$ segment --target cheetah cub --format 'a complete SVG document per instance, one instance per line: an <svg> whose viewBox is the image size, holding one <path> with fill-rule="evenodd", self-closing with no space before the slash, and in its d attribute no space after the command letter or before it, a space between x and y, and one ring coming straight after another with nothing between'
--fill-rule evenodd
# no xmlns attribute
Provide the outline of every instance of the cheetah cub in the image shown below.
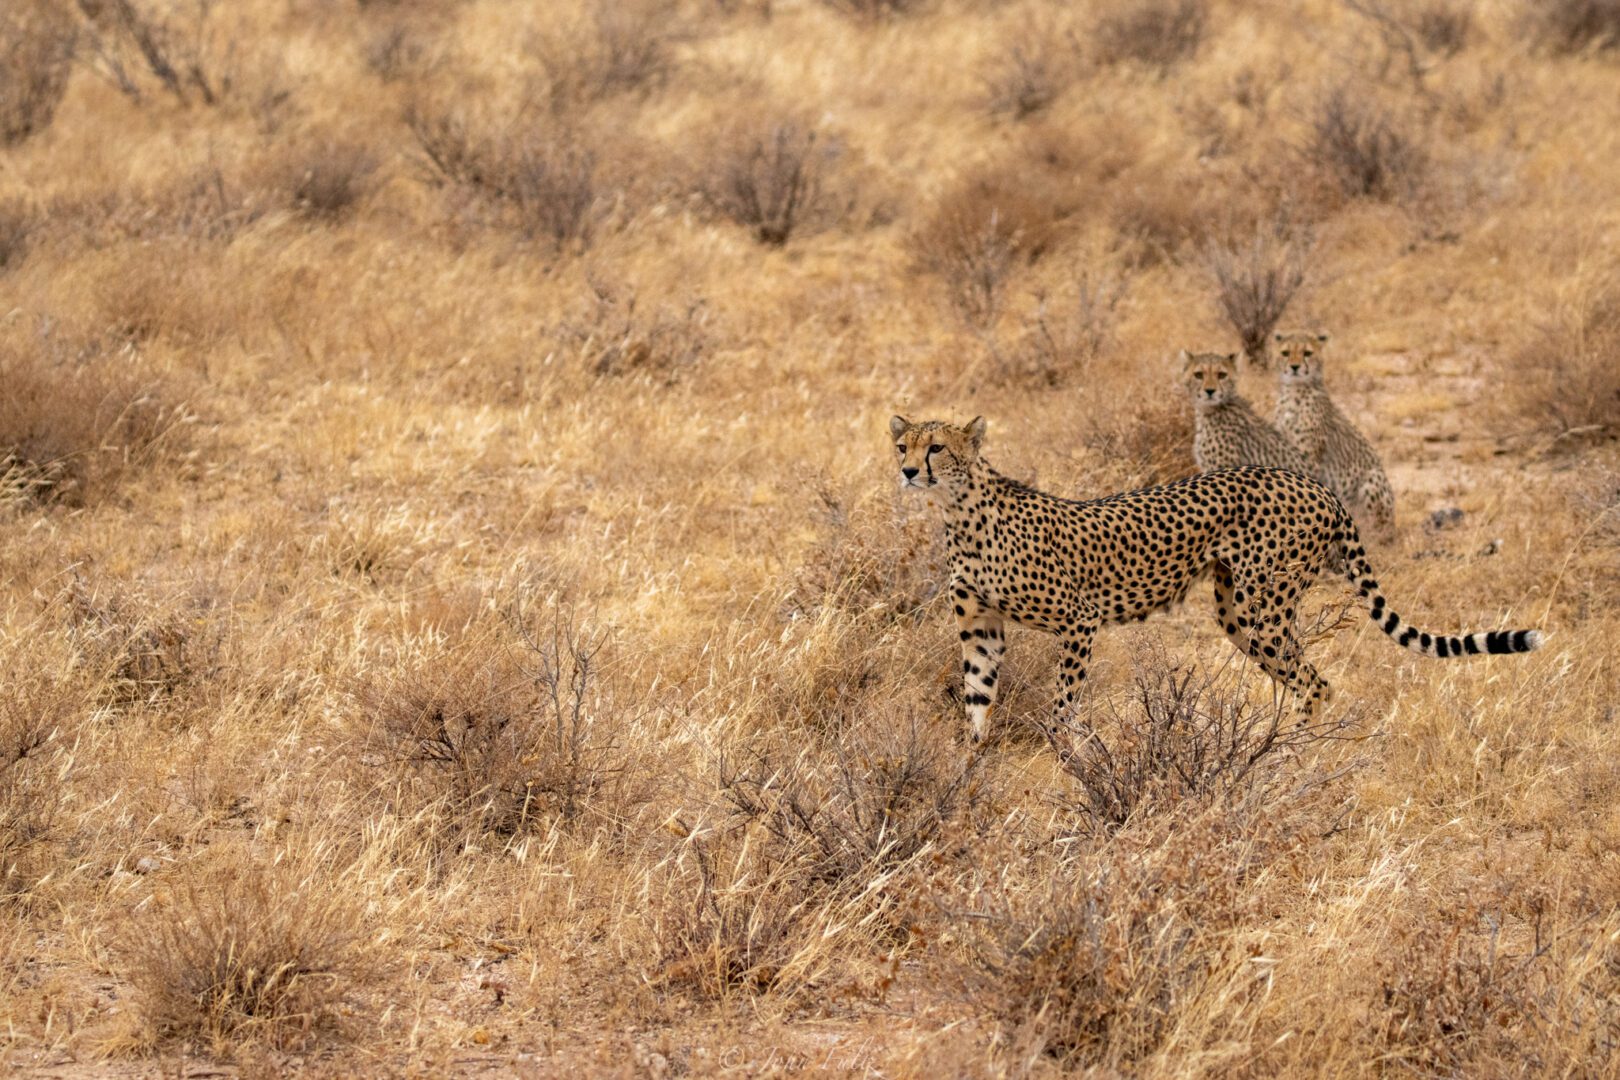
<svg viewBox="0 0 1620 1080"><path fill-rule="evenodd" d="M1053 496L1001 476L980 456L987 425L981 417L964 426L894 417L890 423L902 489L929 490L943 503L950 573L949 590L959 630L966 707L975 743L988 734L1008 624L1043 630L1059 638L1063 650L1049 731L1070 723L1100 624L1138 620L1180 601L1205 570L1214 571L1215 618L1230 641L1297 698L1304 720L1311 718L1330 687L1304 657L1295 622L1298 600L1334 552L1376 624L1402 647L1434 657L1527 652L1541 645L1541 633L1529 629L1443 637L1413 628L1391 610L1375 579L1351 517L1334 494L1308 475L1251 466L1211 472L1165 485L1083 502Z"/></svg>
<svg viewBox="0 0 1620 1080"><path fill-rule="evenodd" d="M1182 350L1180 354L1183 383L1190 397L1195 418L1194 459L1201 472L1246 465L1255 465L1287 469L1309 475L1315 473L1295 446L1255 412L1248 401L1238 394L1236 354L1192 353Z"/></svg>
<svg viewBox="0 0 1620 1080"><path fill-rule="evenodd" d="M1336 493L1357 521L1373 530L1382 540L1394 539L1394 494L1376 451L1330 399L1323 379L1323 349L1328 335L1309 333L1276 334L1278 344L1280 389L1275 415L1276 426L1295 446L1311 466L1310 472Z"/></svg>

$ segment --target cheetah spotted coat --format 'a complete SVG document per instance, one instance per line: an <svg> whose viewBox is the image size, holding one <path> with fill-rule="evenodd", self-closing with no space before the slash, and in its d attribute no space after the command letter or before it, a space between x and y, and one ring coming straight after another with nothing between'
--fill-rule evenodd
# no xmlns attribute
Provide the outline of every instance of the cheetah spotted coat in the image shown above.
<svg viewBox="0 0 1620 1080"><path fill-rule="evenodd" d="M1198 470L1205 472L1246 465L1282 468L1309 475L1315 472L1293 444L1254 411L1250 403L1236 391L1236 359L1234 355L1192 354L1182 352L1183 381L1193 408L1195 427L1193 454Z"/></svg>
<svg viewBox="0 0 1620 1080"><path fill-rule="evenodd" d="M1382 538L1388 540L1394 536L1394 492L1375 449L1331 400L1323 380L1322 355L1323 335L1279 334L1279 393L1274 417L1277 428L1293 443L1310 465L1310 471L1339 497L1356 521Z"/></svg>
<svg viewBox="0 0 1620 1080"><path fill-rule="evenodd" d="M1434 657L1529 651L1540 644L1540 633L1520 630L1441 637L1409 626L1389 606L1367 561L1354 523L1339 500L1316 480L1286 471L1256 467L1225 470L1091 501L1068 500L1038 491L1000 475L978 455L985 428L982 417L962 428L936 421L913 423L897 415L891 422L904 487L930 489L943 496L951 577L949 589L959 629L968 716L975 742L987 736L1008 623L1057 635L1063 648L1053 722L1070 722L1100 624L1142 619L1181 600L1204 569L1214 569L1216 618L1226 635L1274 680L1295 694L1307 719L1327 693L1328 685L1305 659L1294 626L1299 599L1335 550L1375 622L1401 646Z"/></svg>

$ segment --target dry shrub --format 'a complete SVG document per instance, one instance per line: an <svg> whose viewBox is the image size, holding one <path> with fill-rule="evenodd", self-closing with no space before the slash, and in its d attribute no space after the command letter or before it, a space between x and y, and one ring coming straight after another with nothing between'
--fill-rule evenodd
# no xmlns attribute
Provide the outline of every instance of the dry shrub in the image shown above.
<svg viewBox="0 0 1620 1080"><path fill-rule="evenodd" d="M1620 49L1620 0L1535 0L1525 5L1527 22L1533 39L1540 47L1558 55L1611 52Z"/></svg>
<svg viewBox="0 0 1620 1080"><path fill-rule="evenodd" d="M1620 1014L1615 993L1620 986L1620 953L1616 952L1612 905L1603 886L1580 886L1575 896L1557 896L1547 884L1534 880L1496 880L1477 885L1409 917L1395 919L1391 943L1379 950L1374 991L1370 1001L1371 1031L1380 1058L1421 1075L1583 1074L1595 1060L1611 1060L1620 1043Z"/></svg>
<svg viewBox="0 0 1620 1080"><path fill-rule="evenodd" d="M989 793L980 773L981 755L965 752L941 730L946 721L921 722L913 713L902 719L888 713L867 713L846 723L823 744L774 743L745 750L720 764L719 789L732 811L734 828L759 830L803 863L803 870L817 883L858 882L895 868L937 847L953 824L985 801Z"/></svg>
<svg viewBox="0 0 1620 1080"><path fill-rule="evenodd" d="M363 679L353 693L368 761L391 770L403 785L443 813L445 836L453 842L483 833L512 836L555 821L574 822L625 791L626 765L620 741L638 713L608 685L603 633L582 625L571 608L548 600L536 611L521 597L511 604L500 626L478 624L392 668Z"/></svg>
<svg viewBox="0 0 1620 1080"><path fill-rule="evenodd" d="M946 911L966 958L957 973L956 988L974 1012L991 1018L1019 1056L1049 1055L1072 1067L1100 1067L1112 1074L1153 1053L1182 1017L1178 1009L1237 959L1231 935L1253 919L1258 902L1251 881L1283 847L1263 815L1216 804L1159 817L1067 858L1046 888L1021 889L1008 885L985 891L966 907Z"/></svg>
<svg viewBox="0 0 1620 1080"><path fill-rule="evenodd" d="M1090 216L1109 214L1119 196L1118 181L1137 159L1138 145L1131 129L1109 117L1099 116L1084 124L1037 123L1024 131L1004 155L961 176L928 210L906 239L916 268L938 279L949 307L969 328L988 329L1002 312L1013 277L1022 265L1036 263L1056 248L1077 223Z"/></svg>
<svg viewBox="0 0 1620 1080"><path fill-rule="evenodd" d="M791 114L762 113L743 120L716 134L709 142L709 157L699 165L693 187L703 203L716 213L751 229L759 242L780 247L793 235L828 227L850 211L850 201L838 174L845 151L840 141L821 131L813 122Z"/></svg>
<svg viewBox="0 0 1620 1080"><path fill-rule="evenodd" d="M264 216L268 204L262 184L246 182L238 168L210 164L191 169L150 188L134 191L108 191L92 197L52 200L47 209L48 220L74 226L81 233L107 246L125 240L177 239L229 243ZM161 270L171 278L184 270L178 259L163 260ZM142 283L123 279L116 282L131 293L138 291Z"/></svg>
<svg viewBox="0 0 1620 1080"><path fill-rule="evenodd" d="M15 145L49 127L67 88L76 46L76 28L53 7L24 0L0 11L0 147Z"/></svg>
<svg viewBox="0 0 1620 1080"><path fill-rule="evenodd" d="M1202 246L1218 218L1231 215L1235 208L1231 197L1211 192L1208 177L1152 175L1142 182L1117 184L1107 197L1108 219L1117 237L1120 255L1133 265L1144 267L1174 260L1184 249Z"/></svg>
<svg viewBox="0 0 1620 1080"><path fill-rule="evenodd" d="M1196 54L1205 37L1208 21L1208 0L1131 0L1127 5L1099 19L1092 36L1095 54L1102 63L1113 64L1130 62L1157 69L1162 73Z"/></svg>
<svg viewBox="0 0 1620 1080"><path fill-rule="evenodd" d="M464 114L411 107L406 120L423 155L426 178L431 185L450 189L475 205L494 210L498 223L515 230L526 239L546 241L558 251L588 248L611 208L596 154L585 135L564 124L548 125L520 122L497 134L484 136L471 131Z"/></svg>
<svg viewBox="0 0 1620 1080"><path fill-rule="evenodd" d="M1161 645L1142 646L1133 661L1133 683L1127 707L1111 697L1096 731L1048 728L1046 734L1063 768L1076 785L1075 807L1084 815L1087 829L1104 830L1118 827L1139 816L1172 809L1187 801L1268 796L1298 751L1345 734L1349 720L1319 720L1306 726L1295 723L1292 698L1274 690L1268 707L1255 707L1243 686L1236 654L1222 667L1204 671L1173 660ZM1327 622L1341 622L1346 612L1341 609Z"/></svg>
<svg viewBox="0 0 1620 1080"><path fill-rule="evenodd" d="M777 845L753 846L730 837L715 837L696 832L676 817L669 826L686 841L651 872L651 930L657 965L652 980L661 987L682 989L706 999L724 999L735 994L772 992L788 997L813 985L837 961L836 953L852 935L851 921L836 918L849 899L837 886L813 885L792 852L782 852Z"/></svg>
<svg viewBox="0 0 1620 1080"><path fill-rule="evenodd" d="M714 347L707 305L700 297L680 303L644 303L636 286L593 278L588 283L588 296L574 313L560 321L552 333L560 348L576 357L581 368L593 376L604 377L640 374L671 382L700 362Z"/></svg>
<svg viewBox="0 0 1620 1080"><path fill-rule="evenodd" d="M1474 10L1469 4L1446 0L1429 0L1418 7L1413 18L1413 29L1423 48L1436 55L1448 58L1458 55L1471 43L1475 33Z"/></svg>
<svg viewBox="0 0 1620 1080"><path fill-rule="evenodd" d="M931 0L820 0L824 5L845 15L870 21L877 21L919 13L930 5Z"/></svg>
<svg viewBox="0 0 1620 1080"><path fill-rule="evenodd" d="M236 169L229 172L217 165L207 165L185 174L141 199L121 199L103 207L98 225L123 237L143 239L171 237L208 241L230 242L265 214L265 200L257 185L246 182Z"/></svg>
<svg viewBox="0 0 1620 1080"><path fill-rule="evenodd" d="M1269 342L1281 318L1305 281L1313 241L1309 233L1293 231L1281 218L1270 227L1258 227L1249 242L1213 245L1205 251L1205 268L1216 287L1216 304L1238 337L1248 362L1259 368L1268 366Z"/></svg>
<svg viewBox="0 0 1620 1080"><path fill-rule="evenodd" d="M1412 88L1425 97L1433 97L1426 79L1438 62L1455 56L1466 47L1473 30L1473 10L1448 0L1429 0L1402 10L1393 10L1379 0L1344 0L1346 8L1366 19L1379 38L1382 50L1379 75L1386 78L1393 67L1402 69Z"/></svg>
<svg viewBox="0 0 1620 1080"><path fill-rule="evenodd" d="M546 73L548 100L553 110L561 111L621 94L648 92L665 83L674 65L672 48L683 34L678 5L672 0L591 0L584 21L560 27L531 41L530 48Z"/></svg>
<svg viewBox="0 0 1620 1080"><path fill-rule="evenodd" d="M83 17L83 53L93 70L133 102L144 102L154 83L181 104L219 105L240 87L236 42L219 33L212 20L216 0L201 0L194 4L154 4L149 0L76 0Z"/></svg>
<svg viewBox="0 0 1620 1080"><path fill-rule="evenodd" d="M1395 201L1413 196L1425 182L1432 162L1421 138L1387 110L1357 92L1341 87L1320 98L1310 116L1308 136L1303 152L1308 163L1329 178L1345 197Z"/></svg>
<svg viewBox="0 0 1620 1080"><path fill-rule="evenodd" d="M329 223L339 221L351 215L375 189L379 161L372 149L357 143L338 140L321 140L292 154L282 165L281 186L294 210L308 218Z"/></svg>
<svg viewBox="0 0 1620 1080"><path fill-rule="evenodd" d="M986 91L985 106L993 114L1020 120L1045 110L1074 81L1077 66L1076 45L1073 41L1059 43L1052 28L1048 27L1025 35L1002 48L992 59L985 76Z"/></svg>
<svg viewBox="0 0 1620 1080"><path fill-rule="evenodd" d="M394 83L424 77L432 67L433 57L427 38L408 22L398 21L372 32L365 42L363 54L367 68L385 83Z"/></svg>
<svg viewBox="0 0 1620 1080"><path fill-rule="evenodd" d="M668 825L684 842L654 870L654 936L659 983L717 999L740 991L790 996L826 982L831 972L897 932L906 870L949 844L953 848L992 789L980 771L981 757L966 755L933 725L883 712L866 715L835 738L796 748L777 731L764 736L771 742L721 761L719 790L728 811L721 825L695 829L677 816Z"/></svg>
<svg viewBox="0 0 1620 1080"><path fill-rule="evenodd" d="M207 1041L216 1055L241 1045L264 1044L283 1049L301 1048L335 1027L351 992L376 976L378 966L365 941L366 916L358 899L331 868L300 867L295 860L267 863L239 851L236 859L190 870L141 909L120 945L124 975L135 988L140 1016L153 1043L175 1039Z"/></svg>
<svg viewBox="0 0 1620 1080"><path fill-rule="evenodd" d="M71 732L88 705L80 691L43 670L43 665L23 648L12 647L5 652L9 686L0 699L0 900L21 898L50 871L60 803L67 772L63 767L62 748L72 746Z"/></svg>
<svg viewBox="0 0 1620 1080"><path fill-rule="evenodd" d="M895 502L894 497L873 498L869 483L840 488L824 476L811 479L804 497L818 536L798 567L781 607L786 618L801 619L829 610L891 622L916 614L937 595L945 579L942 535L924 508Z"/></svg>
<svg viewBox="0 0 1620 1080"><path fill-rule="evenodd" d="M1022 383L1049 388L1064 385L1084 377L1113 346L1121 308L1128 291L1129 279L1107 269L1095 271L1082 269L1071 287L1052 294L1037 292L1035 309L1024 318L1018 337L1008 349L996 349L992 355L998 382Z"/></svg>
<svg viewBox="0 0 1620 1080"><path fill-rule="evenodd" d="M1530 1005L1524 972L1524 959L1499 952L1498 925L1481 935L1476 926L1482 915L1478 908L1466 905L1418 922L1397 927L1390 947L1381 953L1374 1037L1391 1051L1390 1059L1430 1075L1466 1072L1481 1039L1509 1038L1503 1030Z"/></svg>
<svg viewBox="0 0 1620 1080"><path fill-rule="evenodd" d="M938 279L951 310L968 326L983 330L993 325L1002 310L1011 276L1020 265L1036 260L1051 247L1059 222L1074 210L1066 201L1053 200L1051 192L1007 169L987 169L971 176L944 197L907 240L919 268Z"/></svg>
<svg viewBox="0 0 1620 1080"><path fill-rule="evenodd" d="M1541 429L1553 433L1562 442L1577 438L1608 437L1620 434L1620 283L1603 282L1555 322L1538 330L1507 362L1506 376L1517 384L1511 394L1503 395L1511 409Z"/></svg>
<svg viewBox="0 0 1620 1080"><path fill-rule="evenodd" d="M1180 396L1165 393L1156 395L1116 395L1109 399L1097 394L1095 406L1084 409L1080 435L1082 444L1100 459L1101 468L1096 478L1098 494L1177 480L1195 471L1191 451L1194 428L1192 415Z"/></svg>
<svg viewBox="0 0 1620 1080"><path fill-rule="evenodd" d="M66 593L74 640L100 681L103 699L114 707L157 702L184 692L187 688L208 682L219 674L223 635L187 604L164 603L138 591L102 585L91 586L76 580Z"/></svg>
<svg viewBox="0 0 1620 1080"><path fill-rule="evenodd" d="M162 382L140 376L140 353L130 344L117 345L105 339L74 342L65 340L46 322L33 339L0 339L0 379L8 389L0 398L0 475L4 476L5 498L82 505L106 494L129 476L139 476L186 452L192 416L184 404L171 401Z"/></svg>
<svg viewBox="0 0 1620 1080"><path fill-rule="evenodd" d="M38 224L38 220L31 208L20 199L0 199L0 274L20 265L27 253L31 236Z"/></svg>

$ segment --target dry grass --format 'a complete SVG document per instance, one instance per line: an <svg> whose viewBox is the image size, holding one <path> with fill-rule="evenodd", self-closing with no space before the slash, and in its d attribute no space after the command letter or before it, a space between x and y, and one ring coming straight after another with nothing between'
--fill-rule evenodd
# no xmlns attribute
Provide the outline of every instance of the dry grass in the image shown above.
<svg viewBox="0 0 1620 1080"><path fill-rule="evenodd" d="M1524 381L1524 389L1503 413L1511 418L1514 413L1555 436L1559 443L1586 438L1611 438L1620 433L1620 366L1614 362L1620 354L1620 289L1611 283L1599 282L1548 325L1541 326L1503 365Z"/></svg>
<svg viewBox="0 0 1620 1080"><path fill-rule="evenodd" d="M1064 8L1031 0L845 3L366 0L363 4L87 2L0 7L0 665L0 1069L10 1074L647 1075L1126 1076L1611 1075L1617 1040L1614 894L1620 878L1620 635L1615 293L1617 110L1601 5L1313 0L1278 10L1177 0ZM1432 662L1390 647L1328 579L1309 598L1310 656L1338 691L1318 731L1273 730L1273 689L1219 634L1200 583L1180 610L1098 635L1084 711L1102 746L1064 759L1028 721L1046 715L1060 657L1041 634L1013 630L989 745L968 746L938 509L896 491L888 417L989 417L988 458L1005 474L1075 498L1189 474L1192 421L1172 361L1177 348L1263 351L1279 317L1331 332L1334 396L1382 454L1411 527L1371 556L1392 604L1426 629L1547 628L1548 646L1529 657ZM1271 379L1253 370L1242 388L1264 411Z"/></svg>
<svg viewBox="0 0 1620 1080"><path fill-rule="evenodd" d="M346 995L375 972L376 959L366 955L362 914L356 899L339 888L326 867L314 871L289 864L264 864L248 855L199 872L177 885L175 893L149 904L129 928L125 968L136 991L147 1036L154 1041L178 1037L198 1040L218 1053L263 1042L281 1049L303 1046L338 1022Z"/></svg>
<svg viewBox="0 0 1620 1080"><path fill-rule="evenodd" d="M419 147L425 172L432 184L449 189L460 205L474 211L487 210L493 222L528 239L544 241L559 251L574 251L589 247L610 206L596 157L585 136L562 125L531 122L504 123L497 134L482 134L459 112L436 112L412 108L406 121Z"/></svg>

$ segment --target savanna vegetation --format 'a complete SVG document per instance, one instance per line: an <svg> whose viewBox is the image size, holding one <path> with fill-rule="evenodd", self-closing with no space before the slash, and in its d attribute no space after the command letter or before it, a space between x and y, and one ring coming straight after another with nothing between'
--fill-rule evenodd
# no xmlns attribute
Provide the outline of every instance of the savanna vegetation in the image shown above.
<svg viewBox="0 0 1620 1080"><path fill-rule="evenodd" d="M1605 1076L1620 1073L1620 129L1620 6L1609 0L1302 0L8 0L0 10L0 973L0 1063L36 1075L759 1075L815 1069L884 1076ZM935 512L895 490L889 416L989 417L989 459L1041 488L1084 498L1190 473L1191 414L1175 384L1177 349L1244 351L1246 393L1266 407L1270 334L1299 325L1331 333L1329 387L1381 452L1397 491L1399 539L1371 556L1402 615L1432 630L1543 626L1549 643L1533 656L1443 664L1394 649L1325 581L1306 612L1313 657L1338 694L1319 729L1280 734L1269 681L1234 656L1197 587L1185 610L1100 637L1086 707L1108 754L1065 756L1026 723L1044 709L1056 661L1049 639L1014 633L994 742L968 746Z"/></svg>

